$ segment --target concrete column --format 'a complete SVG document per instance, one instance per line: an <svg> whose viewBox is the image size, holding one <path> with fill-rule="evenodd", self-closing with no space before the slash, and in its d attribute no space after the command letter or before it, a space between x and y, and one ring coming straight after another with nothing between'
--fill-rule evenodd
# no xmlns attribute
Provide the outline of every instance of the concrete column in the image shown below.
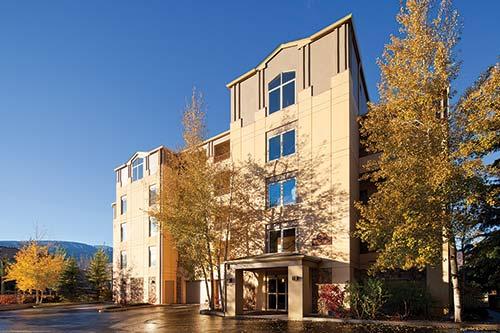
<svg viewBox="0 0 500 333"><path fill-rule="evenodd" d="M243 270L235 270L234 278L232 282L227 284L227 305L226 316L234 316L243 314Z"/></svg>
<svg viewBox="0 0 500 333"><path fill-rule="evenodd" d="M312 308L312 286L308 266L298 265L288 266L288 315L289 319L301 319L306 314L310 313Z"/></svg>
<svg viewBox="0 0 500 333"><path fill-rule="evenodd" d="M257 275L257 281L258 283L256 289L256 306L255 310L260 311L262 311L266 309L266 294L265 292L266 288L265 284L266 282L265 277L265 273L263 272L259 272L255 274Z"/></svg>

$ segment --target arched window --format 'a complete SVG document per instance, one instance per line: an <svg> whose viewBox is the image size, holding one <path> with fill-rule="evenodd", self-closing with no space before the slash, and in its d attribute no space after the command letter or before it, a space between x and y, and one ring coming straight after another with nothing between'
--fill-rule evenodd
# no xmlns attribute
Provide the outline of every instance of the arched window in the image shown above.
<svg viewBox="0 0 500 333"><path fill-rule="evenodd" d="M136 158L132 163L132 181L135 181L143 178L143 173L144 159L142 158Z"/></svg>
<svg viewBox="0 0 500 333"><path fill-rule="evenodd" d="M295 103L295 71L290 71L281 73L272 80L268 85L269 109L269 114L273 113L289 106Z"/></svg>

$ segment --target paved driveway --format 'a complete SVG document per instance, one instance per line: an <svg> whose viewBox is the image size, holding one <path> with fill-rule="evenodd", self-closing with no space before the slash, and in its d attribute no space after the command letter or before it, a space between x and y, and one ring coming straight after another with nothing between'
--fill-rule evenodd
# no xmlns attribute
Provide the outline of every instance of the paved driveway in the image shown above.
<svg viewBox="0 0 500 333"><path fill-rule="evenodd" d="M142 308L119 312L107 312L99 313L96 306L89 305L76 307L68 311L55 308L34 309L0 312L0 332L113 332L117 331L128 332L222 332L226 333L235 332L324 332L347 333L370 333L395 332L402 333L459 332L454 330L437 331L429 329L417 330L413 328L406 329L400 328L391 329L387 327L343 326L334 323L312 322L257 320L239 320L199 315L197 306L184 305Z"/></svg>

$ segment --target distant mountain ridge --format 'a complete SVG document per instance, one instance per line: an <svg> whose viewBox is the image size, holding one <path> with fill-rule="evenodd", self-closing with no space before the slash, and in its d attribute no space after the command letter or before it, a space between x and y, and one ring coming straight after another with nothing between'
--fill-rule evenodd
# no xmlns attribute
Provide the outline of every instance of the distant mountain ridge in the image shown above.
<svg viewBox="0 0 500 333"><path fill-rule="evenodd" d="M100 245L96 246L78 242L66 241L55 241L49 240L47 241L38 241L39 245L48 246L50 251L54 251L59 248L65 251L66 255L74 258L81 264L87 263L90 259L96 252L99 248L103 248L107 255L110 263L112 260L113 254L112 247L104 245ZM21 248L28 241L0 241L0 247Z"/></svg>

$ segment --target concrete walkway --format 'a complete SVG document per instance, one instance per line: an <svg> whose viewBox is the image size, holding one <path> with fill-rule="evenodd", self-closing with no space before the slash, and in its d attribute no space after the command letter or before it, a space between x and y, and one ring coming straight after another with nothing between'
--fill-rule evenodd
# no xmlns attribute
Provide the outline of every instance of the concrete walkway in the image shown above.
<svg viewBox="0 0 500 333"><path fill-rule="evenodd" d="M459 323L440 321L413 320L401 321L375 320L350 319L346 319L322 317L305 317L299 321L310 322L326 322L342 324L374 325L387 326L411 327L418 328L428 328L449 329L472 330L489 330L500 331L500 321L477 323ZM293 321L285 315L244 315L235 317L238 319L257 319L285 321ZM500 314L496 313L499 317Z"/></svg>

